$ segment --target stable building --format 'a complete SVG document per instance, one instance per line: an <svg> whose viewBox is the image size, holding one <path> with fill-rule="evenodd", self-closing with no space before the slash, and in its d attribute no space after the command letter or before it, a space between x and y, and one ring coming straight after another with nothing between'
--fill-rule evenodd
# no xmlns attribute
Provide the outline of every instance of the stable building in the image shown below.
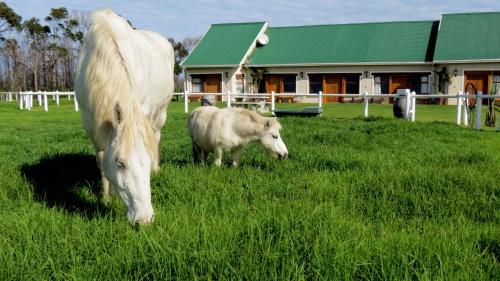
<svg viewBox="0 0 500 281"><path fill-rule="evenodd" d="M488 94L494 93L500 95L500 12L493 12L489 13L477 13L447 14L443 15L438 35L434 60L435 68L439 70L445 69L448 74L447 81L441 81L445 93L453 94L459 91L466 92L473 94L477 93Z"/></svg>
<svg viewBox="0 0 500 281"><path fill-rule="evenodd" d="M464 90L467 83L476 83L478 88L488 91L491 84L497 81L497 72L500 61L500 30L490 28L500 24L500 13L444 14L442 21L418 21L342 24L281 27L270 27L266 22L213 24L183 63L185 74L185 89L191 93L212 93L216 92L249 93L315 93L357 94L365 92L380 94L395 94L398 89L410 89L421 95L440 92L453 93ZM324 102L342 102L344 98L324 97ZM264 71L257 86L255 80L255 70ZM295 101L309 101L306 97Z"/></svg>

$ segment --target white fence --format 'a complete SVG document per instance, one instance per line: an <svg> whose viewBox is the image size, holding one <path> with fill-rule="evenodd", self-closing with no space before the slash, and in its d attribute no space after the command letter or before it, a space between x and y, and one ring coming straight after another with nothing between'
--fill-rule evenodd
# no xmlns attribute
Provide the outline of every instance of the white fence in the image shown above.
<svg viewBox="0 0 500 281"><path fill-rule="evenodd" d="M48 111L48 104L49 106L48 100L50 96L54 102L55 101L56 105L60 105L60 97L65 96L69 100L73 99L74 107L75 111L78 111L78 103L75 97L75 92L61 92L57 91L53 92L44 92L40 91L36 92L29 91L25 92L19 92L19 110L27 109L25 110L31 110L34 104L33 101L36 96L38 105L43 107L46 112Z"/></svg>
<svg viewBox="0 0 500 281"><path fill-rule="evenodd" d="M269 93L249 94L232 94L231 92L223 93L199 93L193 94L186 92L173 94L184 98L184 109L185 113L189 113L189 96L222 96L226 98L227 107L231 107L231 104L234 103L233 99L241 98L245 98L265 100L270 99L267 103L271 105L271 112L274 112L276 104L276 97L300 97L317 98L318 107L322 108L323 104L323 97L363 98L363 113L366 118L369 114L369 102L370 98L406 97L406 111L406 119L411 120L413 123L416 119L416 99L431 99L435 98L444 99L456 99L456 121L457 125L468 125L468 113L469 99L472 98L476 99L475 108L475 129L480 131L482 124L482 100L500 98L500 95L485 95L481 94L475 95L469 95L459 92L455 95L418 95L414 92L410 92L410 89L396 95L378 94L370 94L367 92L360 94L323 94L321 91L317 94L311 94L289 93L281 94L273 92ZM500 131L500 113L498 119L498 126L497 131Z"/></svg>
<svg viewBox="0 0 500 281"><path fill-rule="evenodd" d="M459 92L455 95L417 95L416 93L406 90L395 95L379 94L370 94L367 92L360 94L323 94L321 91L317 94L286 93L284 94L272 92L270 93L248 94L217 93L212 93L192 94L188 92L178 93L173 94L184 98L184 109L185 113L189 113L189 96L221 96L225 98L228 107L243 102L237 102L236 99L251 99L258 100L258 102L247 102L251 104L270 104L273 113L276 106L276 98L283 97L299 97L316 98L318 107L323 108L323 97L363 98L363 115L368 118L369 112L369 102L370 98L383 98L406 97L406 114L405 118L412 121L416 121L416 99L431 99L435 98L444 99L456 99L456 121L457 125L463 124L467 126L469 121L468 113L469 101L470 98L476 99L475 106L475 122L474 126L476 130L480 130L482 126L482 100L500 98L500 95L485 95L481 94L475 95L469 95ZM73 99L74 107L75 111L78 111L78 103L73 92L44 92L40 91L36 92L28 91L19 93L9 92L0 93L0 97L7 101L11 101L17 97L19 102L19 109L31 110L34 104L33 101L36 96L38 105L44 107L44 111L48 111L48 98L51 97L54 102L59 105L61 95L64 96L69 100ZM497 131L500 131L500 113L497 120L498 124Z"/></svg>
<svg viewBox="0 0 500 281"><path fill-rule="evenodd" d="M8 102L12 101L17 100L17 98L18 92L0 92L0 101Z"/></svg>

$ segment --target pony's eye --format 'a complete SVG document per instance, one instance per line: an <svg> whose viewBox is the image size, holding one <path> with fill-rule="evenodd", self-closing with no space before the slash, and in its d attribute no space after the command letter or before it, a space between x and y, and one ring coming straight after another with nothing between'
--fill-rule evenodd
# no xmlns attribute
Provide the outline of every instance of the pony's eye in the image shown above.
<svg viewBox="0 0 500 281"><path fill-rule="evenodd" d="M278 135L273 135L271 136L275 139L278 139Z"/></svg>

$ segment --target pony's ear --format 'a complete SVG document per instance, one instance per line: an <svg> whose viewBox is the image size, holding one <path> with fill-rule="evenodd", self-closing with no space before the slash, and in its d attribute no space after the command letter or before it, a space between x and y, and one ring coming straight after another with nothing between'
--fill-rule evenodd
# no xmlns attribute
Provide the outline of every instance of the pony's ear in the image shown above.
<svg viewBox="0 0 500 281"><path fill-rule="evenodd" d="M266 118L265 122L264 120L264 125L266 129L268 129L272 126L276 119L275 117L269 117L271 118Z"/></svg>
<svg viewBox="0 0 500 281"><path fill-rule="evenodd" d="M115 107L114 105L113 116L113 125L115 128L119 128L120 125L123 121L123 116L124 118L123 111L123 110L119 103L116 103Z"/></svg>

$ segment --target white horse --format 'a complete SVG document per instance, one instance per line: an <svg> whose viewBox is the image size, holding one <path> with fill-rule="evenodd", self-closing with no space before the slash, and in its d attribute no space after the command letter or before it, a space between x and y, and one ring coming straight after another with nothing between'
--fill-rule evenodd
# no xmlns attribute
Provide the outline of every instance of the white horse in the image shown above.
<svg viewBox="0 0 500 281"><path fill-rule="evenodd" d="M228 108L220 109L214 106L203 106L196 109L189 115L188 126L189 132L192 140L193 154L195 162L206 161L208 153L215 152L215 165L219 167L221 166L223 152L231 152L232 166L238 166L241 154L245 145L249 143L259 143L265 148L268 153L277 158L286 159L288 155L288 151L280 135L281 124L275 118L263 117L254 112L245 109L237 108Z"/></svg>
<svg viewBox="0 0 500 281"><path fill-rule="evenodd" d="M104 199L114 192L118 193L127 207L127 218L133 223L150 223L154 214L151 202L150 181L150 172L159 169L159 153L160 131L166 120L166 109L173 95L173 84L174 53L171 44L162 36L154 32L135 30L122 18L110 10L96 10L92 15L92 22L83 44L76 73L75 83L76 95L79 104L84 129L95 147L97 161L102 177Z"/></svg>

